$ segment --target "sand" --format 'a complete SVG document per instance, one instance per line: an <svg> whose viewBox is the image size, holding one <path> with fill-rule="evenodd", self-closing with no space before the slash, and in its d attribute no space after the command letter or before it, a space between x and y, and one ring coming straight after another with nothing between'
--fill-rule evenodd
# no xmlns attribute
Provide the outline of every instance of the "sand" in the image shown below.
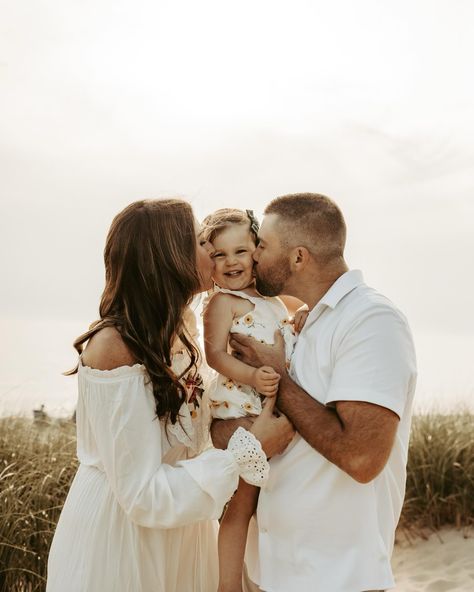
<svg viewBox="0 0 474 592"><path fill-rule="evenodd" d="M395 547L392 562L393 569L396 581L394 592L445 592L449 591L464 592L474 592L474 530L457 530L453 528L443 530L436 534L430 534L427 539L415 538L409 540L401 536Z"/></svg>

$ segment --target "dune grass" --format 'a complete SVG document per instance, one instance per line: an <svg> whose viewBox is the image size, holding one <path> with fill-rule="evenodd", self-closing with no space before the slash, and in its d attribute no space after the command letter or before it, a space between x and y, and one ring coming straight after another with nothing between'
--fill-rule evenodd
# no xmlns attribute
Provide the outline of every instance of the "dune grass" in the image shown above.
<svg viewBox="0 0 474 592"><path fill-rule="evenodd" d="M33 422L17 419L2 419L0 423L0 592L39 592L45 589L47 555L56 523L77 466L75 451L75 425L69 422ZM467 413L444 415L433 413L414 417L409 455L406 499L400 524L403 529L438 529L444 525L467 526L474 524L474 415Z"/></svg>
<svg viewBox="0 0 474 592"><path fill-rule="evenodd" d="M454 525L459 528L474 525L474 415L467 412L460 412L447 415L435 413L417 415L413 418L408 461L406 496L400 523L402 527L415 529L424 528L436 530L446 525Z"/></svg>
<svg viewBox="0 0 474 592"><path fill-rule="evenodd" d="M71 481L77 466L75 450L75 425L70 422L33 422L21 419L0 419L0 592L37 592L45 590L47 557L53 533Z"/></svg>

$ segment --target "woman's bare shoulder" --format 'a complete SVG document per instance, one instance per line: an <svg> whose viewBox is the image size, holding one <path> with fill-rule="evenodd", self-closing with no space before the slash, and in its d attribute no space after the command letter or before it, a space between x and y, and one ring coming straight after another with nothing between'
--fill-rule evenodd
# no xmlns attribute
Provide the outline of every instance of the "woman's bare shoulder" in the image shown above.
<svg viewBox="0 0 474 592"><path fill-rule="evenodd" d="M135 358L126 345L117 329L113 327L105 327L96 333L90 340L82 356L83 365L100 370L111 370L118 367L130 365L131 366L137 362Z"/></svg>

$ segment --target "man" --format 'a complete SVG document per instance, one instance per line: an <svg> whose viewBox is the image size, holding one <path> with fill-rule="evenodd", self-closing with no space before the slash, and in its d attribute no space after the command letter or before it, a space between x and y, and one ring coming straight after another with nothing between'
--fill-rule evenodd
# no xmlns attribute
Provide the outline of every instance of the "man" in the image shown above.
<svg viewBox="0 0 474 592"><path fill-rule="evenodd" d="M268 205L259 234L259 244L255 253L257 288L263 295L287 294L307 303L309 314L297 341L289 372L285 367L282 340L277 334L274 347L262 344L244 336L235 335L230 343L236 355L248 364L273 366L281 376L277 406L294 424L297 434L285 453L272 459L269 483L260 493L256 526L249 536L246 559L250 577L265 592L357 592L388 589L394 585L390 564L395 530L403 503L411 412L416 376L415 357L411 334L405 318L390 301L365 285L360 271L349 271L344 259L346 228L342 213L330 198L317 194L295 194L277 198Z"/></svg>

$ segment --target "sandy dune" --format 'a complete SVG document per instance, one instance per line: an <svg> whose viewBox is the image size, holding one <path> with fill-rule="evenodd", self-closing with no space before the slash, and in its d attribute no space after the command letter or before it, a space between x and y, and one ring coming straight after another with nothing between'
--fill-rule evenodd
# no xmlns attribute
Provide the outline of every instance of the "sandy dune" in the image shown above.
<svg viewBox="0 0 474 592"><path fill-rule="evenodd" d="M446 529L437 534L431 534L428 539L401 540L395 547L392 563L397 585L393 592L474 592L474 530L466 531L460 531L453 529Z"/></svg>

